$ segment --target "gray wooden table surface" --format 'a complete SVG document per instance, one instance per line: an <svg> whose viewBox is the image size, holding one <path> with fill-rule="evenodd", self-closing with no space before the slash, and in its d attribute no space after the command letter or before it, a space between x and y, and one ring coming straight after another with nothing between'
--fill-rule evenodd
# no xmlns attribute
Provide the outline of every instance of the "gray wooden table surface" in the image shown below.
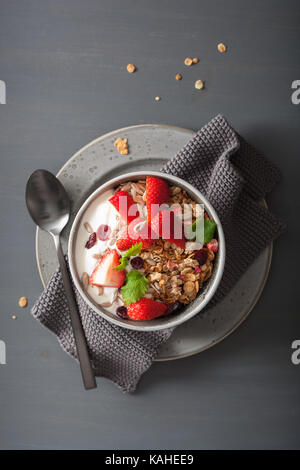
<svg viewBox="0 0 300 470"><path fill-rule="evenodd" d="M298 1L172 0L0 0L0 77L7 85L7 103L0 108L1 301L0 338L7 344L7 365L0 365L0 448L11 449L116 448L207 449L224 448L300 448L300 366L291 364L291 342L300 338L299 294L299 135L300 107L291 103L291 82L300 78L300 5ZM275 244L271 274L262 298L248 319L237 331L216 347L191 358L165 363L156 363L142 379L135 395L124 395L108 381L99 380L99 389L89 392L83 392L78 365L61 350L54 336L40 326L30 315L29 308L22 310L17 307L18 297L26 294L31 305L42 289L35 261L34 226L25 209L24 190L26 179L34 169L43 167L55 173L77 149L103 133L128 125L146 123L164 123L197 129L219 112L224 113L236 129L272 159L282 169L283 181L267 199L273 210L288 220L289 230ZM199 57L201 62L188 70L182 62L186 56ZM206 88L200 92L193 89L195 79L205 80ZM124 69L127 63L135 63L139 70L131 76ZM220 41L228 44L228 52L220 55L215 48ZM180 84L173 79L178 71L185 77ZM153 99L158 94L162 99L159 103Z"/></svg>

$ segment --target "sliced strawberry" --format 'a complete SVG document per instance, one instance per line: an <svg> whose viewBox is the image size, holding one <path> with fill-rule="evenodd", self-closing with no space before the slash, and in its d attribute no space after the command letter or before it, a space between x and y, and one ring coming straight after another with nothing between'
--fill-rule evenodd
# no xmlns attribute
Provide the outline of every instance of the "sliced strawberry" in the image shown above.
<svg viewBox="0 0 300 470"><path fill-rule="evenodd" d="M119 265L120 256L115 248L103 256L99 261L91 275L89 281L91 285L99 286L112 287L120 287L124 284L126 275L124 270L118 271L113 268Z"/></svg>
<svg viewBox="0 0 300 470"><path fill-rule="evenodd" d="M153 204L157 204L159 205L163 204L168 203L170 196L170 191L168 183L162 179L152 176L148 176L146 180L146 205L147 209L148 221L150 224L151 219L155 214L157 212L157 208L152 207ZM151 211L152 208L152 213Z"/></svg>
<svg viewBox="0 0 300 470"><path fill-rule="evenodd" d="M150 320L162 316L166 311L168 307L164 304L147 298L141 298L138 302L130 304L127 311L128 317L134 320L144 321L145 320Z"/></svg>
<svg viewBox="0 0 300 470"><path fill-rule="evenodd" d="M117 210L121 216L128 224L137 217L138 212L137 205L134 201L131 195L125 191L122 190L112 196L109 201Z"/></svg>
<svg viewBox="0 0 300 470"><path fill-rule="evenodd" d="M163 210L156 214L151 223L151 227L154 232L155 233L160 236L165 240L175 244L180 248L185 249L185 241L184 234L182 228L181 238L175 237L175 224L181 224L180 219L176 218L174 212L169 210Z"/></svg>
<svg viewBox="0 0 300 470"><path fill-rule="evenodd" d="M133 245L137 243L142 242L142 249L147 249L152 245L153 241L154 240L148 239L143 239L139 237L140 238L134 239L130 238L127 231L125 230L117 241L116 244L117 248L121 251L126 251Z"/></svg>
<svg viewBox="0 0 300 470"><path fill-rule="evenodd" d="M124 251L130 248L133 244L137 243L142 242L142 249L147 249L152 245L153 241L151 238L151 231L146 220L139 217L137 217L124 229L116 243L117 246L120 251Z"/></svg>

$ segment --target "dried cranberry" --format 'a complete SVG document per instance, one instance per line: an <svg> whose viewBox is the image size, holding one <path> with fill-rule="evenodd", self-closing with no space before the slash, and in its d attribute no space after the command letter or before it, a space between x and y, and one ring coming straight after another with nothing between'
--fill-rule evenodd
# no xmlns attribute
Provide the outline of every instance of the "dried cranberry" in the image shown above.
<svg viewBox="0 0 300 470"><path fill-rule="evenodd" d="M198 262L200 266L205 264L207 260L208 254L206 250L204 249L200 249L195 252L195 258Z"/></svg>
<svg viewBox="0 0 300 470"><path fill-rule="evenodd" d="M108 239L110 235L111 231L111 229L108 225L104 224L101 224L97 230L97 235L99 239L99 240L104 241Z"/></svg>
<svg viewBox="0 0 300 470"><path fill-rule="evenodd" d="M97 240L96 232L93 232L90 236L85 245L86 248L89 249L94 246Z"/></svg>
<svg viewBox="0 0 300 470"><path fill-rule="evenodd" d="M139 256L136 256L130 260L131 266L135 269L142 269L144 265L143 259Z"/></svg>
<svg viewBox="0 0 300 470"><path fill-rule="evenodd" d="M208 249L216 253L217 251L218 253L218 249L219 245L217 240L216 239L212 239L209 243L206 244L208 245L206 245Z"/></svg>
<svg viewBox="0 0 300 470"><path fill-rule="evenodd" d="M117 315L121 318L126 319L128 318L127 309L125 306L121 306L116 309L116 311Z"/></svg>
<svg viewBox="0 0 300 470"><path fill-rule="evenodd" d="M179 313L184 306L185 305L178 301L176 301L168 305L168 309L166 311L164 315L170 315L175 313Z"/></svg>

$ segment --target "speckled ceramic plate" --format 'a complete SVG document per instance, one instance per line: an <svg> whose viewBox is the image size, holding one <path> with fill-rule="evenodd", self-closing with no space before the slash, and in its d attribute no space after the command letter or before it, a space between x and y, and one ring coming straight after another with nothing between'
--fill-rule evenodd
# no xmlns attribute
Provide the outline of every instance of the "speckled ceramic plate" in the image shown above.
<svg viewBox="0 0 300 470"><path fill-rule="evenodd" d="M193 136L194 131L171 126L155 125L141 125L120 129L107 134L93 141L78 151L62 168L57 175L69 194L72 202L72 214L68 225L63 233L62 242L65 251L71 224L77 211L86 198L99 186L111 178L131 171L146 170L159 170L165 162L175 154ZM225 300L207 312L198 315L184 324L178 327L168 341L161 348L158 360L170 360L189 356L202 351L214 345L226 337L242 323L255 305L261 294L267 278L270 266L273 246L269 245L261 254L240 280ZM38 267L43 285L47 284L57 265L55 249L51 236L37 228L36 239L36 251ZM114 140L119 136L128 138L130 151L129 155L121 156L113 145Z"/></svg>

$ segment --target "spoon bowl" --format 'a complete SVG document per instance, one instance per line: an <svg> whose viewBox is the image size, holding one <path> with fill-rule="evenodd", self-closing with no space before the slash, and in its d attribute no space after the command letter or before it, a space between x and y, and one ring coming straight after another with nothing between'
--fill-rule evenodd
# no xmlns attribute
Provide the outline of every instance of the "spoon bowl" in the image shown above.
<svg viewBox="0 0 300 470"><path fill-rule="evenodd" d="M33 220L39 227L49 232L53 235L58 235L68 222L70 213L70 201L65 189L58 179L53 174L46 170L36 170L30 177L27 183L26 190L26 202L28 210Z"/></svg>

